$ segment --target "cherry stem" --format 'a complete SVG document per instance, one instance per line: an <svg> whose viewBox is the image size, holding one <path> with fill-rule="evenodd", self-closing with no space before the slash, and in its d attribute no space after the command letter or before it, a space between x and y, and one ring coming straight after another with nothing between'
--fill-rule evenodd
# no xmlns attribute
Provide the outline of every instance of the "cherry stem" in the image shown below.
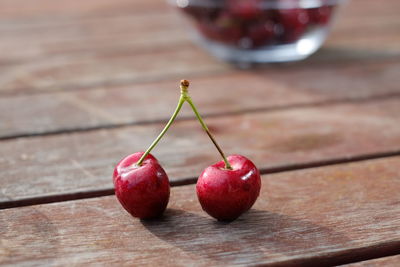
<svg viewBox="0 0 400 267"><path fill-rule="evenodd" d="M186 80L182 80L180 85L181 91L181 95L177 106L173 114L168 122L162 131L156 139L152 143L149 147L137 162L136 165L141 166L144 160L147 156L158 143L171 126L181 109L185 101L188 102L195 114L202 127L205 131L219 152L222 157L225 164L225 168L231 170L233 169L227 159L225 155L213 136L212 135L207 126L200 115L191 98L188 93L189 82Z"/></svg>
<svg viewBox="0 0 400 267"><path fill-rule="evenodd" d="M151 151L157 144L168 130L174 121L182 107L183 103L184 105L185 100L184 96L181 94L178 104L173 114L168 122L162 131L159 135L153 142L141 157L136 164L137 166L141 166L144 160Z"/></svg>
<svg viewBox="0 0 400 267"><path fill-rule="evenodd" d="M219 152L225 164L225 168L230 170L234 169L231 166L224 153L209 130L198 111L188 93L187 89L189 85L189 81L183 80L181 82L181 97L183 96L186 101L188 102L196 116L202 127L209 137Z"/></svg>

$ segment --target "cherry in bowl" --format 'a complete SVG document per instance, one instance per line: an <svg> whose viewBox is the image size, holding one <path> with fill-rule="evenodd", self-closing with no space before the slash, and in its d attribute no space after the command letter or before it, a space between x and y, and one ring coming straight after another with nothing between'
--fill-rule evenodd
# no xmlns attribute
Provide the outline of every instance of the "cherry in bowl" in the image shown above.
<svg viewBox="0 0 400 267"><path fill-rule="evenodd" d="M192 28L191 32L196 42L215 56L225 61L236 62L261 63L294 61L303 59L315 52L324 42L329 32L337 7L346 0L169 0L182 11L191 22Z"/></svg>

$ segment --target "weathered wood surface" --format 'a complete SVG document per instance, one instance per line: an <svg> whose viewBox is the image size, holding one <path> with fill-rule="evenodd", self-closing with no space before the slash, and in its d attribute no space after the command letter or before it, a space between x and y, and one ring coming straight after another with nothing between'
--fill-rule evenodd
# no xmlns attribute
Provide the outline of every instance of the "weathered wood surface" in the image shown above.
<svg viewBox="0 0 400 267"><path fill-rule="evenodd" d="M296 108L271 112L259 112L209 118L207 122L227 154L239 153L249 157L264 171L297 167L335 161L344 161L356 158L400 153L400 99L395 99L358 103L337 104L329 106ZM145 149L164 126L158 123L113 129L2 141L0 163L2 185L0 198L6 206L14 201L33 197L101 190L112 190L111 175L113 167L121 158L131 153ZM206 136L202 131L197 121L190 120L176 123L154 151L154 155L160 160L173 182L192 182L205 166L219 160L218 155Z"/></svg>
<svg viewBox="0 0 400 267"><path fill-rule="evenodd" d="M51 0L28 1L24 0L0 0L0 17L3 19L22 19L26 18L30 19L35 19L50 18L57 19L65 17L70 18L77 18L91 16L103 17L104 16L125 13L136 13L149 12L166 6L166 2L161 0L155 0L137 1L133 2L129 0L119 0L111 2L107 0L87 0L81 3L73 1L73 2L67 0L55 2Z"/></svg>
<svg viewBox="0 0 400 267"><path fill-rule="evenodd" d="M40 62L36 62L24 64L16 64L8 68L5 68L0 78L0 91L6 92L11 91L13 94L25 91L42 91L64 89L80 89L88 87L96 87L109 85L162 80L169 79L179 80L182 76L189 77L196 74L221 72L228 68L226 65L217 63L207 54L199 50L195 50L193 45L189 45L178 49L174 47L160 51L149 51L136 53L132 52L119 53L118 51L111 51L109 55L105 54L101 55L94 54L67 56L67 58L59 57L41 59Z"/></svg>
<svg viewBox="0 0 400 267"><path fill-rule="evenodd" d="M399 1L352 0L343 10L327 42L320 51L304 62L260 67L252 71L239 71L219 62L191 43L179 19L163 0L132 1L122 0L52 1L0 0L0 208L81 198L97 198L0 210L0 265L81 265L85 264L202 266L229 265L328 265L354 262L379 257L385 258L357 263L352 266L396 266L400 256L386 257L400 252L400 172L400 95L399 81L400 38ZM143 222L134 219L124 212L113 196L97 197L112 194L111 174L114 164L123 156L146 148L161 129L177 101L177 81L182 78L193 80L192 95L226 153L241 153L251 158L264 173L310 167L314 168L263 176L263 191L254 209L235 222L228 224L217 223L202 212L196 198L193 185L174 187L168 212L161 221ZM182 114L183 120L176 124L154 152L167 171L174 185L192 183L204 167L219 158L186 107ZM316 168L317 166L378 157L385 158L355 163Z"/></svg>
<svg viewBox="0 0 400 267"><path fill-rule="evenodd" d="M163 0L136 3L125 1L102 2L98 4L94 0L84 4L80 9L69 1L64 1L59 7L46 0L41 0L18 11L18 3L6 1L0 3L0 9L5 14L0 21L0 47L3 52L0 58L0 94L13 94L26 92L53 91L102 86L112 84L128 84L165 79L178 79L185 75L206 75L216 72L230 71L230 67L217 61L190 43L180 22ZM380 6L374 0L351 1L345 9L331 37L325 46L327 53L323 50L306 62L311 65L320 62L324 64L344 63L356 60L361 61L394 60L400 57L399 42L400 25L397 16L398 1L391 0ZM28 18L36 12L34 19ZM44 15L40 16L41 7Z"/></svg>
<svg viewBox="0 0 400 267"><path fill-rule="evenodd" d="M290 266L303 264L323 266L367 259L400 251L400 197L398 193L400 189L400 157L390 158L262 176L263 185L260 197L251 211L232 223L218 223L203 212L196 198L194 185L176 187L172 189L169 207L163 220L141 221L129 216L120 206L114 196L5 210L1 211L0 223L1 243L0 264L39 265L63 265L106 264L123 265L201 266L254 265L265 264Z"/></svg>
<svg viewBox="0 0 400 267"><path fill-rule="evenodd" d="M361 65L357 62L338 68L305 66L300 67L296 66L272 69L268 69L268 76L264 71L254 72L238 72L194 78L190 89L192 97L198 103L205 115L212 115L244 112L261 109L282 108L297 105L312 105L316 103L387 96L400 95L400 75L400 63L396 61ZM0 138L10 138L18 136L106 127L154 121L167 120L175 105L179 96L178 80L174 80L126 86L105 86L97 89L87 90L75 90L64 92L0 97ZM182 116L193 116L192 113L186 113Z"/></svg>
<svg viewBox="0 0 400 267"><path fill-rule="evenodd" d="M54 58L61 57L65 60L69 58L73 59L77 56L103 55L111 55L117 51L121 54L159 50L175 47L179 49L183 46L187 46L190 42L186 31L182 25L182 20L169 7L164 10L158 10L144 14L126 14L122 16L109 16L97 18L85 17L79 19L73 18L48 18L32 20L28 23L24 20L0 20L1 46L3 52L0 57L3 66L19 63L38 62ZM366 50L363 56L370 57L378 52L381 57L374 57L378 60L387 59L389 55L398 55L398 35L400 24L397 18L397 14L381 14L377 11L377 16L371 17L358 17L351 14L343 14L326 46L334 48L338 46L354 52ZM345 58L338 57L343 61L350 61ZM147 25L145 31L143 25ZM29 46L25 45L29 41Z"/></svg>
<svg viewBox="0 0 400 267"><path fill-rule="evenodd" d="M0 28L3 49L6 48L8 53L1 54L1 59L29 59L53 55L59 53L85 51L90 47L94 50L107 48L118 49L132 47L144 49L148 46L161 48L168 44L176 44L188 42L186 31L181 25L181 21L172 9L167 6L163 0L151 1L158 4L160 8L152 8L144 14L138 5L142 3L124 3L124 1L114 1L103 8L101 2L97 5L90 4L94 10L86 13L83 6L67 16L63 13L69 9L62 9L62 4L70 5L70 11L73 5L66 1L60 1L59 11L50 15L45 13L46 5L44 0L40 0L36 7L43 7L41 16L29 17L28 13L23 17L10 18L6 14L2 14ZM395 33L399 31L400 23L397 17L396 9L398 4L395 0L387 1L387 5L383 9L367 3L374 1L363 1L362 13L358 13L360 1L353 1L342 11L342 15L336 26L330 42L337 40L362 43L360 39L369 38L370 42L363 44L375 48L380 47L380 51L397 46L390 42L379 43L381 38L387 38L391 36L392 40L396 39ZM112 11L113 15L106 15L101 13L101 9ZM171 38L156 38L162 34L167 35ZM0 2L1 12L6 9ZM136 8L126 7L128 5L136 5ZM367 16L373 12L375 16ZM29 46L24 45L29 40ZM140 47L135 46L143 42ZM36 38L39 33L41 38ZM370 38L372 33L375 38ZM24 50L18 49L23 46ZM92 15L99 15L97 18ZM83 14L79 15L80 10ZM391 6L390 10L387 6Z"/></svg>
<svg viewBox="0 0 400 267"><path fill-rule="evenodd" d="M383 267L381 266L388 267L398 267L400 264L400 255L396 255L398 256L393 256L380 258L376 259L359 262L346 265L343 266L350 267Z"/></svg>

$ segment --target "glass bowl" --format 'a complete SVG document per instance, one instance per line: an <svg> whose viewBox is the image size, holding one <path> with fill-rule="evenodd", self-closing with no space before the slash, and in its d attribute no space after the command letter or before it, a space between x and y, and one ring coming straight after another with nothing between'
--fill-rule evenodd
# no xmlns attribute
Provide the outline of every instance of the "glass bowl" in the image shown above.
<svg viewBox="0 0 400 267"><path fill-rule="evenodd" d="M194 37L195 41L215 56L223 60L235 63L256 63L285 62L301 60L318 50L327 37L336 9L346 0L170 0L169 2L180 9L191 22L195 30L190 31Z"/></svg>

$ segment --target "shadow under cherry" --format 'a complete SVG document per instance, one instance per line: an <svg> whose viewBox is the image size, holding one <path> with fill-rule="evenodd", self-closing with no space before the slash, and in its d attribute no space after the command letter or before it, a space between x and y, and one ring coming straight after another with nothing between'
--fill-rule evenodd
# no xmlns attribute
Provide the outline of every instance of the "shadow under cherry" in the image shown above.
<svg viewBox="0 0 400 267"><path fill-rule="evenodd" d="M233 222L220 222L204 214L204 216L182 210L168 209L162 218L155 220L141 220L144 227L157 237L179 248L184 251L227 264L250 264L280 260L303 255L312 252L321 252L337 248L350 241L346 237L332 229L301 219L294 218L289 216L272 212L252 209Z"/></svg>

